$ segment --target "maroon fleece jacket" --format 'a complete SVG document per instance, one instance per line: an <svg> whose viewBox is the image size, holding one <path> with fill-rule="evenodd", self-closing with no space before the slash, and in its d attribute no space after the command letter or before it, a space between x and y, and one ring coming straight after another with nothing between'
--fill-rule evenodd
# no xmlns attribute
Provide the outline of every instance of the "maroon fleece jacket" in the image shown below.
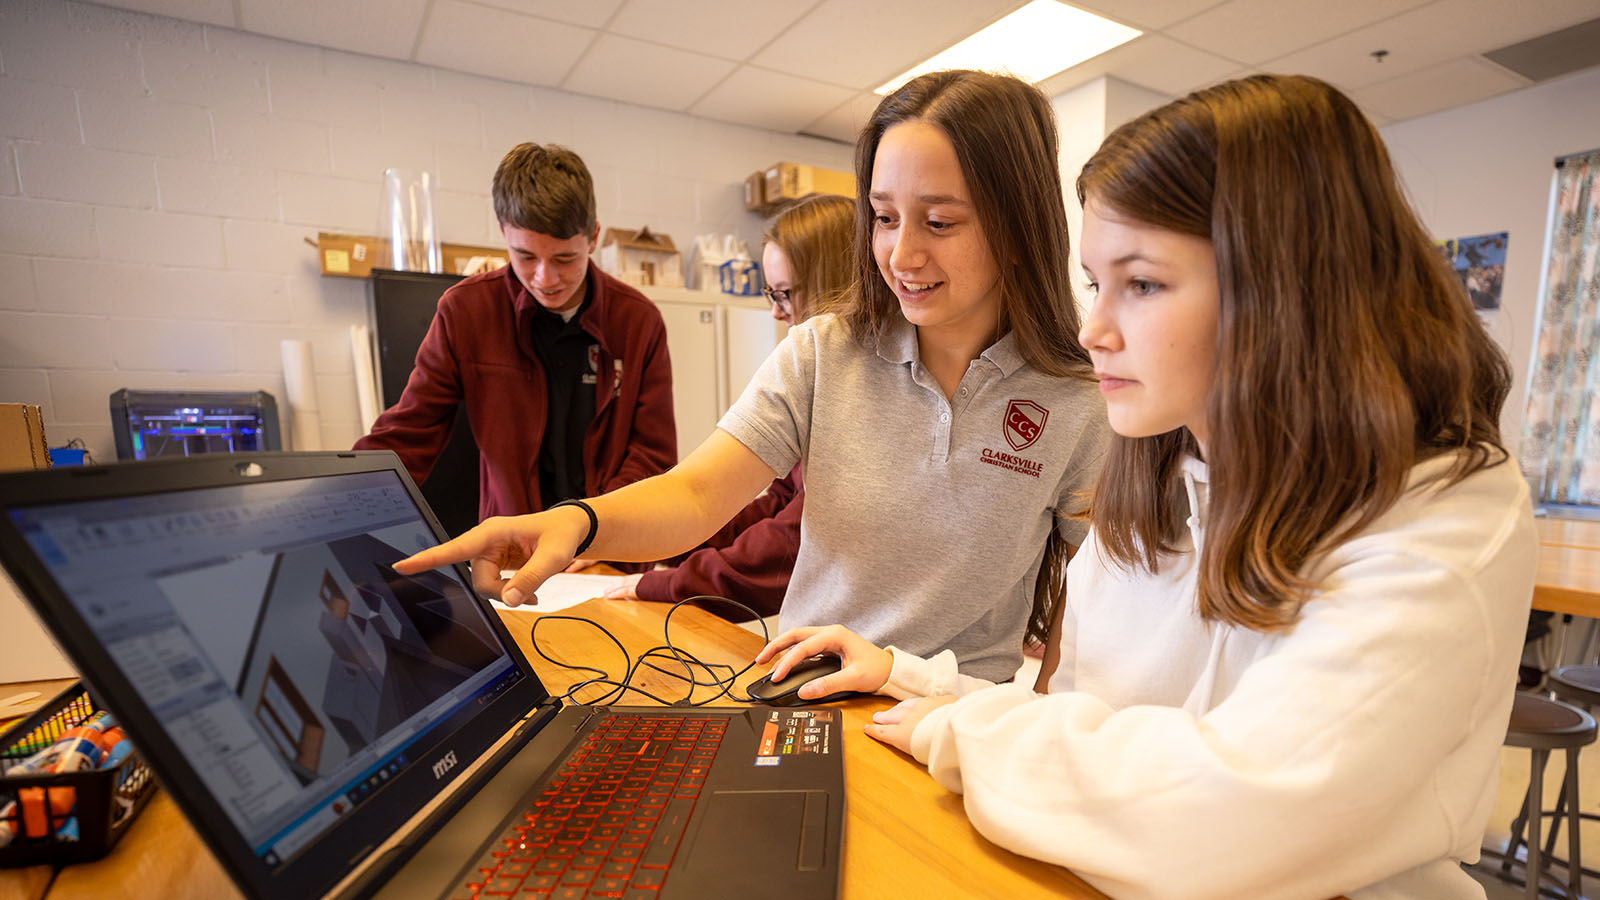
<svg viewBox="0 0 1600 900"><path fill-rule="evenodd" d="M699 595L721 596L736 600L756 610L763 617L778 613L792 573L800 541L800 528L804 497L801 471L798 464L785 478L774 480L765 494L750 503L736 517L694 551L669 561L676 568L644 572L635 590L641 600L672 602ZM732 621L745 621L752 617L730 604L714 601L694 603Z"/></svg>
<svg viewBox="0 0 1600 900"><path fill-rule="evenodd" d="M424 482L448 438L458 402L465 399L473 435L480 452L480 518L541 511L538 456L546 425L547 389L544 370L531 344L531 321L538 304L517 279L510 266L462 280L443 294L400 401L377 418L370 433L356 442L355 449L390 449L397 453L416 483ZM585 488L592 497L667 470L677 461L670 364L664 322L656 306L640 292L602 272L591 260L587 271L594 296L578 322L598 343L597 411L584 439Z"/></svg>

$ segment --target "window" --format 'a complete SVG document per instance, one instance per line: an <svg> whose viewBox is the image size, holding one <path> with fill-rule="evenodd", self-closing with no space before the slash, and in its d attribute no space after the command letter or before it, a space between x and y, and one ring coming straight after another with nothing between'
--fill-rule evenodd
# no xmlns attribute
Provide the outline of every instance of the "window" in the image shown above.
<svg viewBox="0 0 1600 900"><path fill-rule="evenodd" d="M1528 405L1519 456L1538 504L1600 507L1600 224L1600 150L1557 159L1551 204L1546 265L1541 280L1540 310L1528 381Z"/></svg>

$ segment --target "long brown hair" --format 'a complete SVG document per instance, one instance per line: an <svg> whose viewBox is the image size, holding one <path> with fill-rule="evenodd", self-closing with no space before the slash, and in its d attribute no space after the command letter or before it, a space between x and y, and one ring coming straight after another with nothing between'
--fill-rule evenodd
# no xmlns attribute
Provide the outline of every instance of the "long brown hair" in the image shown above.
<svg viewBox="0 0 1600 900"><path fill-rule="evenodd" d="M1505 460L1497 419L1510 385L1507 362L1475 316L1464 292L1407 203L1380 137L1352 101L1324 82L1306 77L1261 75L1213 86L1143 115L1109 135L1077 178L1078 198L1119 216L1212 242L1220 291L1216 368L1206 408L1210 491L1198 576L1198 607L1202 617L1264 631L1292 626L1311 587L1299 574L1306 560L1357 533L1397 502L1417 461L1455 453L1447 484ZM1115 438L1095 494L1093 520L1100 544L1115 562L1156 571L1160 554L1173 549L1188 507L1176 466L1183 455L1198 449L1186 428L1154 437Z"/></svg>
<svg viewBox="0 0 1600 900"><path fill-rule="evenodd" d="M855 335L871 347L901 315L898 302L879 271L873 251L874 212L869 199L876 153L884 133L895 125L918 119L938 127L952 144L991 254L1000 266L1001 297L998 336L1010 331L1024 360L1035 369L1050 375L1092 378L1092 363L1078 339L1079 318L1071 287L1066 219L1059 169L1055 118L1049 103L1037 89L1013 77L968 70L948 70L921 75L885 97L862 130L856 148L857 211L855 236L856 300L846 316Z"/></svg>
<svg viewBox="0 0 1600 900"><path fill-rule="evenodd" d="M1000 267L1000 310L996 338L1010 332L1020 355L1033 369L1052 376L1092 379L1092 362L1077 337L1081 325L1071 286L1068 231L1060 176L1056 122L1050 104L1037 89L1013 77L971 70L947 70L919 76L885 97L863 128L856 147L857 213L855 235L856 299L845 315L854 336L872 347L901 315L898 302L879 271L873 250L875 216L869 198L877 149L887 129L917 119L939 128L951 142L990 252ZM1064 537L1052 526L1036 581L1026 632L1029 640L1044 641L1064 592L1064 567L1069 555Z"/></svg>
<svg viewBox="0 0 1600 900"><path fill-rule="evenodd" d="M796 201L782 210L763 234L763 241L776 245L788 261L792 276L790 291L793 320L799 323L818 313L841 311L847 301L854 273L851 256L852 234L856 205L852 198L834 195L812 195Z"/></svg>

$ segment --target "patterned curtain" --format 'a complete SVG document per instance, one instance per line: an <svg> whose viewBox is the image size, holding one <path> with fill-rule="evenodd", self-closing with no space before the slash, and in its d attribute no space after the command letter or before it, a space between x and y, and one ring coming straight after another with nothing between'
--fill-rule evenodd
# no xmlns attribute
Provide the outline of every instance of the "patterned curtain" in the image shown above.
<svg viewBox="0 0 1600 900"><path fill-rule="evenodd" d="M1520 454L1523 469L1540 503L1600 506L1600 226L1600 154L1600 150L1559 160L1549 230L1549 249L1534 357L1530 370L1529 399Z"/></svg>

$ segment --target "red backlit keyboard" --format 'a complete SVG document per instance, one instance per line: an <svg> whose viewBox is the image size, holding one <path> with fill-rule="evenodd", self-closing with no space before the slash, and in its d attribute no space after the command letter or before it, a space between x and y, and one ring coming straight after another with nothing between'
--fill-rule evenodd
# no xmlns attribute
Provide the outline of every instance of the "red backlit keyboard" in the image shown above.
<svg viewBox="0 0 1600 900"><path fill-rule="evenodd" d="M450 895L458 900L521 898L528 900L579 900L585 898L652 900L658 895L727 726L725 717L607 715L600 719L591 733L575 748L532 802L483 853L462 887Z"/></svg>

